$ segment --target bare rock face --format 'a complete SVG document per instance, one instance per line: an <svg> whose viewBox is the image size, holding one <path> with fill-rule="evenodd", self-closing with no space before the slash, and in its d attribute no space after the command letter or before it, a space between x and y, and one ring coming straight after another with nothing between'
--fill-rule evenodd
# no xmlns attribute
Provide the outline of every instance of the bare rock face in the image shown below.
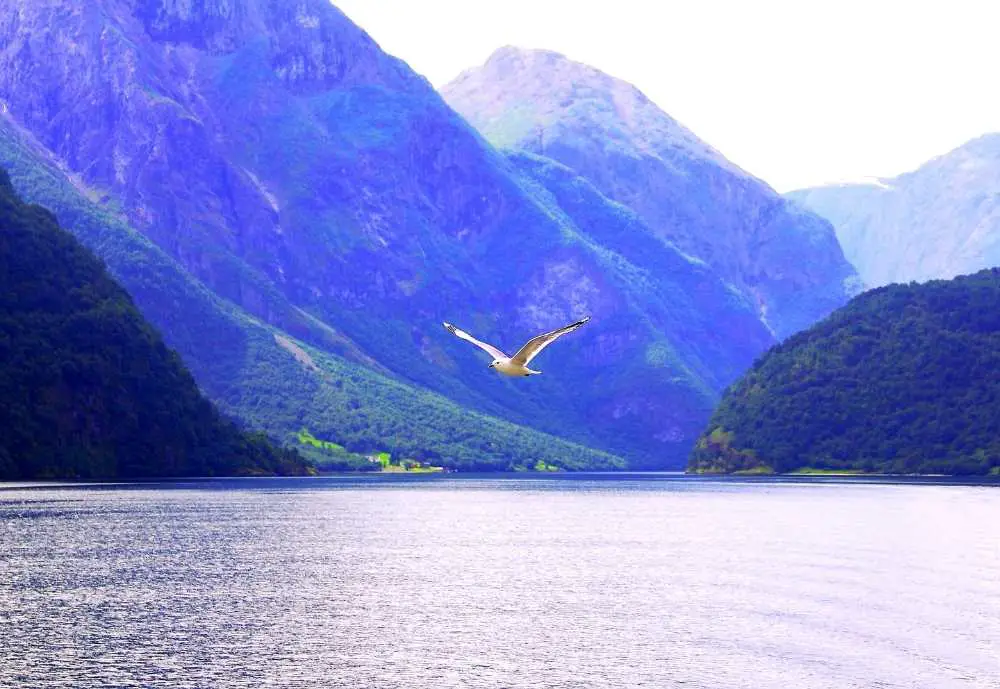
<svg viewBox="0 0 1000 689"><path fill-rule="evenodd" d="M790 192L786 196L828 219L834 226L845 253L858 269L864 281L871 286L900 282L946 279L1000 265L1000 196L996 193L1000 180L1000 134L990 134L971 141L951 152L929 161L916 170L897 177L821 187Z"/></svg>
<svg viewBox="0 0 1000 689"><path fill-rule="evenodd" d="M482 67L466 71L442 90L447 101L497 147L547 156L569 167L593 183L604 195L636 211L657 238L705 261L756 303L761 317L780 338L806 327L842 304L858 289L855 273L844 258L831 227L820 218L794 208L762 182L743 171L656 106L634 86L553 52L506 47L497 51Z"/></svg>
<svg viewBox="0 0 1000 689"><path fill-rule="evenodd" d="M627 204L626 189L549 154L507 156L494 149L421 78L388 54L325 0L0 0L0 99L7 109L5 122L31 138L94 202L128 221L216 294L282 331L327 351L339 352L409 384L429 388L465 406L625 456L637 467L679 467L722 390L776 339L759 315L765 303L785 329L795 308L814 319L827 284L800 265L833 250L817 220L814 254L796 255L798 244L779 242L784 236L802 237L804 223L793 222L782 201L682 130L670 129L676 155L647 141L647 157L683 170L674 182L704 200L677 207L677 223L661 227L653 210ZM537 360L545 374L524 385L490 376L476 350L450 336L439 324L448 319L512 351L531 335L589 313L594 321ZM757 233L730 248L758 270L737 274L697 253L676 233L704 215L686 237L693 243L710 230L728 237L747 224ZM238 348L219 353L219 365L238 371L227 395L263 387L229 357L241 357ZM175 344L186 358L206 362L205 344L192 337ZM625 103L635 110L636 131L646 131L650 114L638 101ZM731 196L763 199L714 208L724 191ZM673 177L649 177L650 190L673 189ZM614 158L622 164L651 165L631 153ZM186 314L160 311L151 319L184 319ZM682 167L692 157L702 167ZM773 257L787 259L778 271Z"/></svg>

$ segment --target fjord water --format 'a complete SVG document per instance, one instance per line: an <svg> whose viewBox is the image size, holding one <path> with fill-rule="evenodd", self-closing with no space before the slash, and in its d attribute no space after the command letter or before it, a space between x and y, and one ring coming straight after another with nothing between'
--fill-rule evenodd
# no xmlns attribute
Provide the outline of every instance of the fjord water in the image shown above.
<svg viewBox="0 0 1000 689"><path fill-rule="evenodd" d="M707 688L1000 687L1000 489L994 487L675 480L427 479L330 478L241 480L101 486L0 486L0 687L702 687Z"/></svg>

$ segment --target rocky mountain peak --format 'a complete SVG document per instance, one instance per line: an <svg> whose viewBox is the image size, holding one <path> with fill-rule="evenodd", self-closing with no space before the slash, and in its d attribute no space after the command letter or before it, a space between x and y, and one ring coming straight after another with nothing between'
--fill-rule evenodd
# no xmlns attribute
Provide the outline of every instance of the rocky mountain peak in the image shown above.
<svg viewBox="0 0 1000 689"><path fill-rule="evenodd" d="M138 35L167 50L193 49L203 54L219 56L250 50L268 53L273 71L290 87L299 91L315 91L341 84L371 83L406 89L415 82L422 82L399 61L383 53L372 39L327 0L97 0L103 23L133 40Z"/></svg>
<svg viewBox="0 0 1000 689"><path fill-rule="evenodd" d="M513 67L531 60L543 60L551 62L568 62L566 56L555 51L540 49L530 49L512 45L506 45L495 50L486 61L485 65L501 67L505 65Z"/></svg>
<svg viewBox="0 0 1000 689"><path fill-rule="evenodd" d="M678 156L709 160L734 172L743 173L723 156L662 110L634 85L553 51L505 46L494 52L482 67L466 71L441 90L445 98L496 144L505 148L520 148L543 154L545 134L559 136L571 129L577 137L592 137L597 145L612 145L633 156L655 156L670 159Z"/></svg>

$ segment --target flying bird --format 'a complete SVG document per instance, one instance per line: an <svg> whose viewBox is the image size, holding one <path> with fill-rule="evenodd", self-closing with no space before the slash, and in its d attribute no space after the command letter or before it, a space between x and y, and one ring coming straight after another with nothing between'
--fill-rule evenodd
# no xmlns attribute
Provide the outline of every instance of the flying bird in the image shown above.
<svg viewBox="0 0 1000 689"><path fill-rule="evenodd" d="M541 372L528 368L528 364L546 347L561 336L579 328L590 320L590 315L580 320L564 327L537 336L528 341L514 356L509 357L501 350L491 345L478 340L466 332L447 322L443 323L444 327L458 337L472 343L490 354L494 358L488 367L507 376L521 377L540 374Z"/></svg>

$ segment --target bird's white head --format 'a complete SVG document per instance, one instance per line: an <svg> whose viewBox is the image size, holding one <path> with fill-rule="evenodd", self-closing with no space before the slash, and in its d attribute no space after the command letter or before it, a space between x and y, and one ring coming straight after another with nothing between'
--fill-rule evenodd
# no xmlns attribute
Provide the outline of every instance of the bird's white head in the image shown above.
<svg viewBox="0 0 1000 689"><path fill-rule="evenodd" d="M491 368L491 369L496 367L500 365L501 361L498 359L495 360L490 363L489 368Z"/></svg>

